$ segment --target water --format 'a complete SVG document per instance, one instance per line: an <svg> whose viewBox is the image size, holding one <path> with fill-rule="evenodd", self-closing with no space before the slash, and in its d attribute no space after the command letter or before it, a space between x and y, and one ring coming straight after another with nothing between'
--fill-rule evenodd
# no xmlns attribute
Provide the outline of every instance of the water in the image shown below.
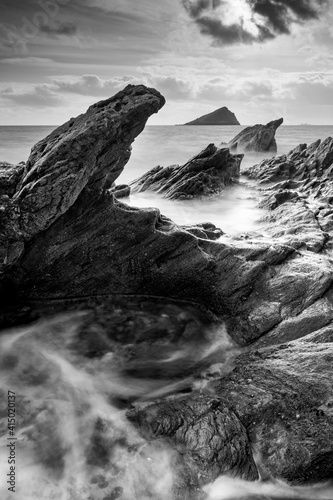
<svg viewBox="0 0 333 500"><path fill-rule="evenodd" d="M218 145L222 142L229 142L244 126L152 126L148 125L133 144L132 157L116 183L128 183L157 165L182 164L195 155L212 142ZM184 201L172 202L152 193L143 193L135 194L125 201L132 205L140 207L158 207L164 215L169 217L179 224L192 224L209 221L219 227L227 234L233 235L240 233L254 231L257 227L256 221L262 215L262 211L257 208L257 194L255 190L244 185L242 177L240 184L229 188L220 195L208 200ZM19 126L7 127L1 126L0 131L0 159L13 163L26 160L33 145L52 131L54 127L33 127ZM283 126L278 129L276 136L278 147L278 154L286 153L301 143L309 144L318 139L324 139L329 136L333 136L333 126L304 126ZM242 169L257 163L269 154L246 154L242 164Z"/></svg>

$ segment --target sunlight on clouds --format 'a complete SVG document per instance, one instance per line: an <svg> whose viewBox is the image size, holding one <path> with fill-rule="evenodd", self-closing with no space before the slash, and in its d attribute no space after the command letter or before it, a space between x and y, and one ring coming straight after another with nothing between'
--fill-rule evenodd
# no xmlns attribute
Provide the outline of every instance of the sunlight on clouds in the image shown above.
<svg viewBox="0 0 333 500"><path fill-rule="evenodd" d="M256 37L258 34L258 29L254 21L254 16L248 3L244 0L232 0L221 4L221 6L216 9L216 13L218 14L220 18L224 20L227 25L230 25L240 23L242 24L243 28Z"/></svg>

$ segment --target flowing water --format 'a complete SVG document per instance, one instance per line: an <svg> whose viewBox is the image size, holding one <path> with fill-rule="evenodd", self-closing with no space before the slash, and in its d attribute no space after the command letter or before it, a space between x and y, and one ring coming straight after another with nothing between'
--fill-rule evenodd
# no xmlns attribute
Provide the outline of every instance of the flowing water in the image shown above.
<svg viewBox="0 0 333 500"><path fill-rule="evenodd" d="M227 142L245 127L237 126L148 126L133 143L132 156L117 182L118 184L130 182L157 165L182 164L198 153L210 143L218 145L222 142ZM244 185L244 181L241 177L240 183L227 189L224 193L208 200L184 201L169 201L156 194L146 192L132 195L126 202L132 205L142 207L158 207L164 215L169 217L179 224L191 224L201 222L211 222L222 229L225 233L233 235L254 230L256 226L256 221L262 214L256 205L257 199L256 191ZM27 159L32 145L52 131L54 127L14 127L0 127L0 161L17 162ZM324 139L329 136L333 136L333 126L281 126L277 132L278 154L286 153L301 143L309 144L318 139ZM247 154L242 162L242 168L255 164L268 155L261 154Z"/></svg>
<svg viewBox="0 0 333 500"><path fill-rule="evenodd" d="M170 344L169 336L164 344L151 342L146 351L140 342L130 341L128 346L119 347L114 339L105 338L98 325L93 329L94 349L99 355L89 356L82 351L83 337L78 335L78 327L89 312L82 311L53 317L21 329L0 333L0 500L112 500L172 500L177 477L172 450L166 446L145 440L124 416L128 401L147 402L186 390L204 390L204 383L190 374L205 371L212 363L223 377L231 370L239 349L230 339L222 325L212 328L203 323L198 330L203 339ZM242 127L158 127L148 126L134 143L131 158L118 182L127 183L156 165L182 164L212 142L216 144L230 140ZM240 184L227 189L222 195L203 201L172 202L150 193L132 196L127 202L139 206L157 206L162 212L181 224L211 221L228 233L233 234L253 229L261 212L256 206L257 194L254 187L245 186L241 179ZM220 477L215 482L204 487L200 493L205 500L279 499L333 500L332 486L292 487L280 481L262 480L250 483L239 479ZM51 132L54 127L0 127L0 160L15 163L26 159L33 144ZM309 143L333 135L333 126L282 126L276 135L280 153L284 153L302 143ZM7 483L9 443L13 442L7 427L7 391L15 392L16 410L15 446L17 455L16 484L18 489L15 493L9 492ZM170 317L170 308L165 304L165 310L155 311L159 321L164 324ZM244 157L243 168L257 162L266 155L251 155ZM142 317L138 325L147 323Z"/></svg>

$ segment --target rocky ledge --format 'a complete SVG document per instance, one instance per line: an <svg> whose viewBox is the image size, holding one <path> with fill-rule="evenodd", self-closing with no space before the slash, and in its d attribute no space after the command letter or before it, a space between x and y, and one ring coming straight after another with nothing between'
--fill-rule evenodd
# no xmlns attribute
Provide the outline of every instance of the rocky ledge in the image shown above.
<svg viewBox="0 0 333 500"><path fill-rule="evenodd" d="M164 475L147 463L162 464L166 451L176 473L169 490L175 498L203 498L203 486L225 474L252 481L265 471L268 476L294 484L311 484L332 478L333 442L332 385L333 333L332 187L333 139L307 146L302 145L284 156L267 160L247 171L248 176L260 183L264 218L257 232L240 238L216 241L216 228L208 224L180 228L156 209L138 209L119 202L112 193L114 183L129 157L131 143L143 128L149 116L160 109L165 100L157 91L141 86L128 86L124 91L89 108L87 112L61 126L34 147L26 164L0 164L0 240L2 307L2 325L19 318L36 318L36 310L54 306L54 312L75 309L66 319L49 319L2 346L1 371L20 395L31 444L47 470L55 468L58 478L67 473L65 453L72 445L58 437L54 425L64 418L64 408L69 400L65 388L77 381L70 393L82 428L91 429L80 459L92 469L90 496L107 498L133 498L133 492L118 484L117 458L126 452L120 467L124 476L123 484L129 484L126 465L130 463L136 497L163 499L162 490L141 479ZM126 412L130 433L124 437L124 424L119 425L111 405ZM219 155L229 158L227 149L210 149L210 154L199 161ZM129 313L130 297L137 296L139 304L134 307L139 322ZM149 394L138 389L138 378L149 379ZM55 399L51 405L47 384L55 380ZM91 397L91 387L101 390L100 398ZM92 384L89 374L103 377ZM98 400L102 411L91 412ZM38 396L37 403L32 396L38 385ZM49 456L50 435L54 453ZM162 305L151 304L153 295ZM125 300L120 304L115 300L120 294ZM150 318L155 307L158 319ZM139 458L143 468L134 468ZM83 419L89 406L89 420ZM205 311L197 317L197 307ZM119 396L128 389L128 397Z"/></svg>
<svg viewBox="0 0 333 500"><path fill-rule="evenodd" d="M173 199L189 199L218 194L227 186L238 180L240 173L240 165L244 155L231 155L228 148L219 149L213 144L209 144L206 148L183 165L173 165L166 167L157 166L146 173L139 178L130 183L131 192L153 191L160 193L166 198Z"/></svg>

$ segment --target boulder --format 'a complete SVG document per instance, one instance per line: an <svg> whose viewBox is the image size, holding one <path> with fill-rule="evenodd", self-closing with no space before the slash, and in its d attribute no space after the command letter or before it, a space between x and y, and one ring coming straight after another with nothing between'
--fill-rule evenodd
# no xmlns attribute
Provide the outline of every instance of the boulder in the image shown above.
<svg viewBox="0 0 333 500"><path fill-rule="evenodd" d="M132 192L153 191L160 193L166 198L173 199L189 199L218 194L227 186L238 180L240 172L240 164L244 155L231 155L227 148L219 149L213 144L209 144L204 150L183 165L173 165L166 167L157 166L146 173L139 178L130 183Z"/></svg>
<svg viewBox="0 0 333 500"><path fill-rule="evenodd" d="M245 128L230 141L227 146L229 147L230 151L246 151L267 152L277 152L277 144L275 138L276 129L283 123L283 118L269 122L265 125L256 125Z"/></svg>

